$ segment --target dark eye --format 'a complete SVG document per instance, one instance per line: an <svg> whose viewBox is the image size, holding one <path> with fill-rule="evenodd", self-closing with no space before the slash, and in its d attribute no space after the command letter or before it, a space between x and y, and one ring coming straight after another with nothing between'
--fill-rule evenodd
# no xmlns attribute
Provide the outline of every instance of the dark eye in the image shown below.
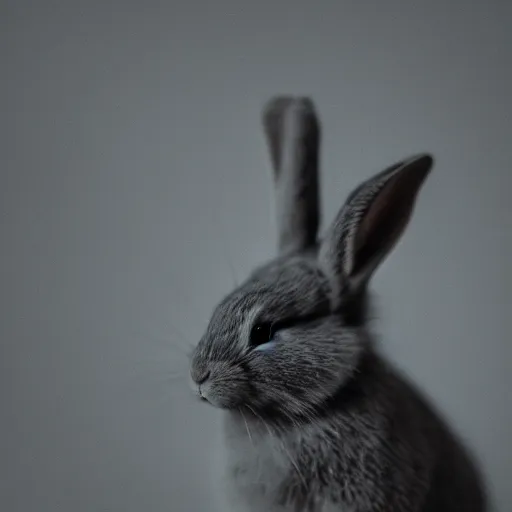
<svg viewBox="0 0 512 512"><path fill-rule="evenodd" d="M273 334L272 329L272 325L269 323L260 323L253 326L250 337L250 342L251 346L255 347L261 345L270 341Z"/></svg>

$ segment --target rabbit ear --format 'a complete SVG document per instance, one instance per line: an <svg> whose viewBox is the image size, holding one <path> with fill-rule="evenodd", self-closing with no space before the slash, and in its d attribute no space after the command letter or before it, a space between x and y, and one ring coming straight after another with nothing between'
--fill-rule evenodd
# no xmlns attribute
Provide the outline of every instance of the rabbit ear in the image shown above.
<svg viewBox="0 0 512 512"><path fill-rule="evenodd" d="M302 97L297 98L281 96L272 99L266 104L263 114L263 125L270 153L276 191L276 209L279 234L278 247L281 254L304 250L315 245L319 223L319 181L318 177L319 167L320 127L312 100Z"/></svg>
<svg viewBox="0 0 512 512"><path fill-rule="evenodd" d="M340 299L344 291L356 291L360 286L365 284L379 264L391 251L402 235L412 214L417 194L433 165L433 158L427 154L412 157L388 168L362 184L351 193L325 236L319 251L319 259L321 266L331 280L334 288L335 302Z"/></svg>

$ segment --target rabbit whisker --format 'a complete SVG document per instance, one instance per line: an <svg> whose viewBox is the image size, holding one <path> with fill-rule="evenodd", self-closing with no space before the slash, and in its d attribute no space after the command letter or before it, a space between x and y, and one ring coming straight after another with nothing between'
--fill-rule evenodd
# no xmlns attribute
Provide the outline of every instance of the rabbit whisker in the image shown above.
<svg viewBox="0 0 512 512"><path fill-rule="evenodd" d="M242 416L247 432L250 442L253 447L255 446L253 442L253 441L248 424L244 414L241 408L239 408L239 411Z"/></svg>

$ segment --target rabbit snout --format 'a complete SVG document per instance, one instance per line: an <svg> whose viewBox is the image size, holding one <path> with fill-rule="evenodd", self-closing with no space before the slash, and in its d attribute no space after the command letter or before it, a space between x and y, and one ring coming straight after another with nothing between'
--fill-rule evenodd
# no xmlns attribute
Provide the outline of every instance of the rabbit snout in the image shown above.
<svg viewBox="0 0 512 512"><path fill-rule="evenodd" d="M219 408L231 408L237 406L240 400L240 395L243 391L246 383L242 369L238 367L234 364L226 361L209 361L198 366L193 365L190 372L191 387L194 393L201 399Z"/></svg>

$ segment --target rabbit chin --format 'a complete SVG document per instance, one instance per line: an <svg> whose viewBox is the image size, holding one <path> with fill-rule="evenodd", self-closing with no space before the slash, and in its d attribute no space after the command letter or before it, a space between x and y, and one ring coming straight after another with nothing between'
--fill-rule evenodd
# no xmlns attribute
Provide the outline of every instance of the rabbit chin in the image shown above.
<svg viewBox="0 0 512 512"><path fill-rule="evenodd" d="M299 397L288 394L281 396L278 394L270 396L254 394L254 391L249 389L242 391L238 385L232 392L225 391L221 393L210 390L202 392L201 399L216 408L231 413L237 413L241 411L248 417L266 418L267 420L286 421L292 418L311 417L313 413L321 403L325 403L328 399L328 395L323 395L323 393L312 393L311 395Z"/></svg>
<svg viewBox="0 0 512 512"><path fill-rule="evenodd" d="M272 394L268 395L264 393L260 395L247 383L238 382L236 383L224 383L218 384L214 381L201 385L198 393L198 397L209 405L221 410L228 412L236 412L242 410L251 415L277 418L283 415L287 417L298 415L304 410L308 410L308 406L302 402L299 398L290 395L286 396L282 396Z"/></svg>

